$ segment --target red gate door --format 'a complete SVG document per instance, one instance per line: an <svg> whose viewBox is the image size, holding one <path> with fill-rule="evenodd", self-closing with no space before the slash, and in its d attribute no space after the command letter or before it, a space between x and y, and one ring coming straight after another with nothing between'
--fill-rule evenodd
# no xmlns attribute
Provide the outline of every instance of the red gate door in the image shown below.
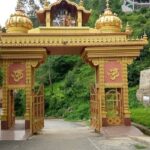
<svg viewBox="0 0 150 150"><path fill-rule="evenodd" d="M32 133L34 134L41 130L44 126L44 87L45 86L41 85L37 93L33 95L33 99L32 110L32 119L33 117L32 124Z"/></svg>

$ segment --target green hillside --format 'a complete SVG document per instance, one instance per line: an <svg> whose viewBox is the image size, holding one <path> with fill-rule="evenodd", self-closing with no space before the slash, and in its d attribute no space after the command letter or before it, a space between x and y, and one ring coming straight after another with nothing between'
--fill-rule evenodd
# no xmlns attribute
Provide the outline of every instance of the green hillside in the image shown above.
<svg viewBox="0 0 150 150"><path fill-rule="evenodd" d="M89 93L91 85L94 83L94 71L90 66L86 64L81 60L79 56L57 56L53 57L49 57L46 63L41 66L37 72L37 84L43 83L44 81L45 87L45 97L46 107L45 105L46 112L46 116L63 117L70 119L88 119L89 117Z"/></svg>

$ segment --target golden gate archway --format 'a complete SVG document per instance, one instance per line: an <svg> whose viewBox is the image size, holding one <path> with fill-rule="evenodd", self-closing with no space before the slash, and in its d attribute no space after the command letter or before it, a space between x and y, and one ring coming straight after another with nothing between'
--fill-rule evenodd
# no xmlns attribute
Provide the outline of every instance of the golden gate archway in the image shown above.
<svg viewBox="0 0 150 150"><path fill-rule="evenodd" d="M26 16L22 10L18 7L16 11L8 20L6 24L7 33L0 33L0 64L3 71L3 92L2 107L1 126L2 130L11 128L14 123L14 116L9 115L13 113L13 105L9 103L13 101L13 94L10 92L15 89L24 89L26 94L25 128L30 130L31 135L32 134L37 132L44 127L44 98L43 87L41 86L38 91L34 92L34 73L36 68L45 60L48 55L79 55L88 63L95 68L96 79L95 84L91 89L91 98L90 102L91 106L91 127L100 132L101 126L118 125L130 125L130 114L128 106L128 91L127 68L128 64L132 63L132 60L138 56L139 56L142 47L148 43L146 34L140 39L129 39L132 32L131 26L127 25L125 31L121 31L122 23L119 17L115 14L113 14L107 2L107 7L104 12L97 21L94 28L92 28L85 26L90 16L91 12L84 8L82 0L77 4L68 0L58 0L58 1L50 5L46 1L43 9L37 12L39 20L42 26L32 29L32 21Z"/></svg>

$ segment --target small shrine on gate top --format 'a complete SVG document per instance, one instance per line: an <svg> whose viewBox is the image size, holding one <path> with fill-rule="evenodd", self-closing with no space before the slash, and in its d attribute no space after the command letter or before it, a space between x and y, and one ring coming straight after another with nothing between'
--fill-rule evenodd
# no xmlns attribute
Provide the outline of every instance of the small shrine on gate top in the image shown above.
<svg viewBox="0 0 150 150"><path fill-rule="evenodd" d="M3 70L4 75L3 82L3 93L2 106L1 127L3 129L10 129L14 124L14 119L15 117L14 112L13 91L16 89L24 89L26 94L26 111L24 116L26 129L30 129L31 134L39 131L44 125L44 112L43 108L44 104L44 100L43 91L37 93L33 93L34 85L34 71L44 62L48 55L79 55L89 64L95 69L95 84L91 89L90 105L91 119L91 127L98 131L104 126L123 125L130 125L130 113L128 105L128 91L127 68L128 64L132 63L132 60L139 56L140 52L148 42L145 34L139 39L131 39L132 29L128 24L123 32L122 29L122 20L115 14L114 14L109 6L109 0L106 1L106 8L103 13L97 20L94 28L87 27L86 25L92 12L93 11L84 9L84 1L82 0L77 4L68 0L59 0L50 5L46 0L42 10L37 11L37 16L41 25L37 28L33 28L33 24L29 17L24 12L18 5L15 13L10 16L6 23L6 33L0 33L0 65ZM40 96L40 101L36 98Z"/></svg>

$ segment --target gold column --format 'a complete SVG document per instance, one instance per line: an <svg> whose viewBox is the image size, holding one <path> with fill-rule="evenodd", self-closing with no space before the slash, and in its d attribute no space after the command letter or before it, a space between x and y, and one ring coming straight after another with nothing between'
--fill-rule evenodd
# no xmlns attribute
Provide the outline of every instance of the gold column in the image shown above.
<svg viewBox="0 0 150 150"><path fill-rule="evenodd" d="M105 92L104 77L104 59L100 58L99 63L99 96L101 104L100 103L101 109L100 115L102 116L100 116L101 120L101 124L100 126L101 128L104 124L105 126L106 119L105 104Z"/></svg>
<svg viewBox="0 0 150 150"><path fill-rule="evenodd" d="M50 27L51 25L51 17L49 12L47 10L46 15L46 27Z"/></svg>
<svg viewBox="0 0 150 150"><path fill-rule="evenodd" d="M32 91L34 87L34 68L38 65L38 61L31 60L27 60L26 63L26 108L25 121L26 119L25 123L25 127L26 129L30 129L31 135L32 133L32 119L33 121L32 114L32 109L33 105L32 107L33 99L33 91Z"/></svg>
<svg viewBox="0 0 150 150"><path fill-rule="evenodd" d="M123 106L124 120L124 124L126 125L130 125L131 124L130 119L129 102L128 99L128 74L127 65L131 63L133 61L127 58L123 58Z"/></svg>
<svg viewBox="0 0 150 150"><path fill-rule="evenodd" d="M82 25L82 12L80 11L78 11L78 27L81 27Z"/></svg>
<svg viewBox="0 0 150 150"><path fill-rule="evenodd" d="M98 128L96 129L97 133L98 131L99 133L102 126L102 103L101 99L102 101L101 97L100 92L101 94L100 81L100 72L101 68L100 63L97 68L97 82L96 80L97 86L97 94L98 108L98 119L97 117L98 121L97 119L98 123Z"/></svg>
<svg viewBox="0 0 150 150"><path fill-rule="evenodd" d="M2 108L1 123L1 128L4 129L4 130L9 128L8 121L8 100L7 102L8 97L7 78L8 77L7 74L8 63L6 60L2 62L3 74L3 81L2 90L3 88L2 95L3 95L2 102Z"/></svg>
<svg viewBox="0 0 150 150"><path fill-rule="evenodd" d="M104 61L101 57L101 60L100 58L98 59L92 60L92 64L96 67L96 81L97 95L98 107L97 105L98 109L98 114L97 118L98 124L95 130L98 132L100 132L100 130L103 124L103 119L102 121L103 116L102 103L104 100L104 94L105 96L104 89Z"/></svg>
<svg viewBox="0 0 150 150"><path fill-rule="evenodd" d="M31 62L28 60L26 63L26 106L25 121L25 128L27 129L31 129L31 121L30 123L31 117L31 111L33 111L29 108L31 108L32 98L32 81L31 83L32 75L31 66Z"/></svg>

